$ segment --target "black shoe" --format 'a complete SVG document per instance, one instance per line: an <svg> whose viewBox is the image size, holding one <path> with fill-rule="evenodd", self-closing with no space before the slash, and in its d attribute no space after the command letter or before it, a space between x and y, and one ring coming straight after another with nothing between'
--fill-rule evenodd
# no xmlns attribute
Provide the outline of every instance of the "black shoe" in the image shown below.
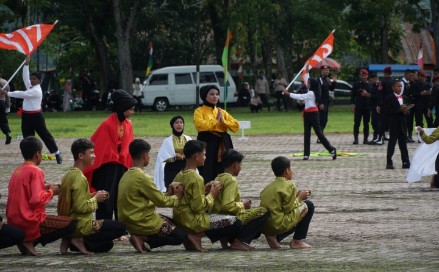
<svg viewBox="0 0 439 272"><path fill-rule="evenodd" d="M386 136L385 137L384 135L383 140L389 141L387 140L391 139Z"/></svg>
<svg viewBox="0 0 439 272"><path fill-rule="evenodd" d="M394 166L390 164L389 163L386 167L386 169L394 169Z"/></svg>
<svg viewBox="0 0 439 272"><path fill-rule="evenodd" d="M363 144L369 144L369 141L366 139L364 139L363 142Z"/></svg>
<svg viewBox="0 0 439 272"><path fill-rule="evenodd" d="M321 143L319 139L318 140L317 138L316 143Z"/></svg>
<svg viewBox="0 0 439 272"><path fill-rule="evenodd" d="M411 138L413 137L408 137L407 140L408 143L414 143L415 141Z"/></svg>
<svg viewBox="0 0 439 272"><path fill-rule="evenodd" d="M336 148L333 148L333 149L330 153L332 157L333 160L336 160L337 156Z"/></svg>
<svg viewBox="0 0 439 272"><path fill-rule="evenodd" d="M12 137L10 135L6 135L6 138L5 145L9 145L11 143Z"/></svg>
<svg viewBox="0 0 439 272"><path fill-rule="evenodd" d="M404 162L402 166L402 169L409 169L410 167L410 163L408 162Z"/></svg>
<svg viewBox="0 0 439 272"><path fill-rule="evenodd" d="M63 162L61 155L59 154L55 154L57 164L62 164L62 160Z"/></svg>
<svg viewBox="0 0 439 272"><path fill-rule="evenodd" d="M305 156L304 155L303 160L308 160L309 158L309 156Z"/></svg>
<svg viewBox="0 0 439 272"><path fill-rule="evenodd" d="M358 144L358 140L356 138L353 142L354 145L357 145Z"/></svg>

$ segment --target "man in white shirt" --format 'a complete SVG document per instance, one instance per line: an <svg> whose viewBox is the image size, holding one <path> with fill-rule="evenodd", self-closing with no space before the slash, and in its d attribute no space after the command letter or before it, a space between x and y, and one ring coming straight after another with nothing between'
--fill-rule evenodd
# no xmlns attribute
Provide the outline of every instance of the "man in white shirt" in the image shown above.
<svg viewBox="0 0 439 272"><path fill-rule="evenodd" d="M6 107L7 109L6 103L7 95L10 89L8 83L7 85L7 81L2 78L1 73L0 76L0 127L1 131L5 134L6 138L5 144L7 145L11 143L12 138L10 135L10 129L8 124L7 115L6 117L7 113Z"/></svg>
<svg viewBox="0 0 439 272"><path fill-rule="evenodd" d="M62 159L54 138L48 130L45 123L44 117L41 110L42 90L40 85L41 75L35 72L29 76L29 67L30 57L27 57L23 69L23 78L24 84L27 90L25 91L19 91L9 92L8 95L15 98L23 99L22 110L23 108L22 119L22 124L21 126L23 137L34 136L36 132L40 137L52 154L55 154L57 163L62 164Z"/></svg>

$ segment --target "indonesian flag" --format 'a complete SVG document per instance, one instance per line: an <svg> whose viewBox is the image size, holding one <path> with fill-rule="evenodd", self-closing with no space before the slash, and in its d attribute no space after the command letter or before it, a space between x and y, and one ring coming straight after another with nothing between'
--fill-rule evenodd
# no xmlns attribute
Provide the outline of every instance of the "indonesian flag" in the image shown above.
<svg viewBox="0 0 439 272"><path fill-rule="evenodd" d="M308 59L305 65L305 68L302 72L301 77L302 75L302 80L305 85L308 86L309 70L316 65L321 61L330 55L333 51L334 34L335 30L333 30L312 56Z"/></svg>
<svg viewBox="0 0 439 272"><path fill-rule="evenodd" d="M57 22L53 24L37 24L20 29L15 31L11 33L0 33L0 49L15 50L29 56L33 53L44 40L51 31Z"/></svg>
<svg viewBox="0 0 439 272"><path fill-rule="evenodd" d="M421 42L420 47L418 52L417 61L418 67L421 69L423 69L423 46Z"/></svg>
<svg viewBox="0 0 439 272"><path fill-rule="evenodd" d="M146 75L147 77L151 71L153 64L153 44L151 41L149 44L149 58L147 66Z"/></svg>
<svg viewBox="0 0 439 272"><path fill-rule="evenodd" d="M222 62L224 69L224 84L226 85L228 75L227 70L228 72L228 61L229 45L231 38L232 40L232 35L230 31L228 29L227 34L227 40L226 38L225 44L222 55Z"/></svg>

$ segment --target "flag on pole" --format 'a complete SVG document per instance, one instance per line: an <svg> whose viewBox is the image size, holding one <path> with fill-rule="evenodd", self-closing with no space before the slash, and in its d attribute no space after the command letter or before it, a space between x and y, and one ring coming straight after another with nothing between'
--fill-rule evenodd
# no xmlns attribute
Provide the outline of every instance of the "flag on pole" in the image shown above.
<svg viewBox="0 0 439 272"><path fill-rule="evenodd" d="M153 44L151 41L149 44L149 56L147 68L146 72L146 76L148 76L151 71L153 64Z"/></svg>
<svg viewBox="0 0 439 272"><path fill-rule="evenodd" d="M238 72L237 70L240 79L242 80L243 76L243 62L241 52L241 47L242 46L238 45L237 55L238 59L238 65L239 63Z"/></svg>
<svg viewBox="0 0 439 272"><path fill-rule="evenodd" d="M418 53L417 59L417 63L420 70L421 69L422 71L423 67L423 46L421 42L420 47Z"/></svg>
<svg viewBox="0 0 439 272"><path fill-rule="evenodd" d="M228 68L228 59L229 45L231 38L232 40L232 35L230 31L228 30L227 32L227 36L224 48L222 55L222 62L224 70L224 106L226 109L227 97L227 88Z"/></svg>
<svg viewBox="0 0 439 272"><path fill-rule="evenodd" d="M10 33L0 33L0 49L13 50L19 51L21 53L30 56L38 47L44 40L51 31L57 22L57 21L53 24L37 24L22 28Z"/></svg>
<svg viewBox="0 0 439 272"><path fill-rule="evenodd" d="M305 85L308 86L309 70L316 65L321 61L330 55L333 51L334 35L335 29L334 29L315 52L307 61L301 75L302 76L302 80Z"/></svg>

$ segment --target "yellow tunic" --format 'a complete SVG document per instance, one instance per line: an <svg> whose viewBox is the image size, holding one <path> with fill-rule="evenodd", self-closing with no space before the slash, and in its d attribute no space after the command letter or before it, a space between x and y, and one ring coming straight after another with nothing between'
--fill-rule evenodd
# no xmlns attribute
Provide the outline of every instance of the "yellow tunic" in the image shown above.
<svg viewBox="0 0 439 272"><path fill-rule="evenodd" d="M71 168L64 176L61 183L61 190L58 199L57 211L59 216L70 216L77 220L77 225L72 237L83 237L94 233L92 226L94 217L93 214L97 208L97 202L95 197L91 197L87 180L80 169L76 168Z"/></svg>
<svg viewBox="0 0 439 272"><path fill-rule="evenodd" d="M154 182L150 176L144 173L141 168L133 167L128 170L123 176L120 181L118 191L118 201L117 205L118 209L118 217L120 221L124 222L129 233L142 236L156 234L164 223L159 214L155 212L155 207L173 207L177 206L179 202L177 196L167 196L158 190Z"/></svg>
<svg viewBox="0 0 439 272"><path fill-rule="evenodd" d="M187 140L185 136L183 134L179 136L172 135L172 139L174 150L176 154L183 154L184 146L186 144ZM176 157L171 157L166 160L166 162L174 162L176 161Z"/></svg>
<svg viewBox="0 0 439 272"><path fill-rule="evenodd" d="M239 122L235 119L228 113L224 110L222 111L223 115L224 123L220 123L216 118L218 113L218 108L216 107L212 108L208 106L204 105L197 108L194 113L194 123L195 127L198 132L204 131L225 132L229 130L233 132L237 132L239 128Z"/></svg>
<svg viewBox="0 0 439 272"><path fill-rule="evenodd" d="M262 231L264 234L275 235L283 233L293 228L300 220L300 211L299 206L303 205L303 201L297 197L297 190L294 184L290 181L282 177L276 177L276 179L264 188L260 195L261 202L260 206L267 208L270 214L270 217L264 226Z"/></svg>
<svg viewBox="0 0 439 272"><path fill-rule="evenodd" d="M431 144L438 140L439 140L439 128L437 128L429 135L427 135L424 133L421 134L422 140L427 144Z"/></svg>
<svg viewBox="0 0 439 272"><path fill-rule="evenodd" d="M213 204L214 199L211 194L205 195L204 182L202 177L193 170L184 170L178 173L173 182L178 182L184 185L184 197L179 201L179 205L173 209L173 220L186 231L192 233L196 233L203 232L209 229L210 225L210 217L206 212Z"/></svg>
<svg viewBox="0 0 439 272"><path fill-rule="evenodd" d="M239 220L240 220L245 224L259 217L264 215L267 211L267 209L263 207L254 208L246 210L242 201L241 203L240 193L238 187L237 181L235 177L228 173L222 173L215 178L216 181L218 181L222 184L222 188L218 196L215 198L213 206L209 211L210 213L227 214L236 215Z"/></svg>

